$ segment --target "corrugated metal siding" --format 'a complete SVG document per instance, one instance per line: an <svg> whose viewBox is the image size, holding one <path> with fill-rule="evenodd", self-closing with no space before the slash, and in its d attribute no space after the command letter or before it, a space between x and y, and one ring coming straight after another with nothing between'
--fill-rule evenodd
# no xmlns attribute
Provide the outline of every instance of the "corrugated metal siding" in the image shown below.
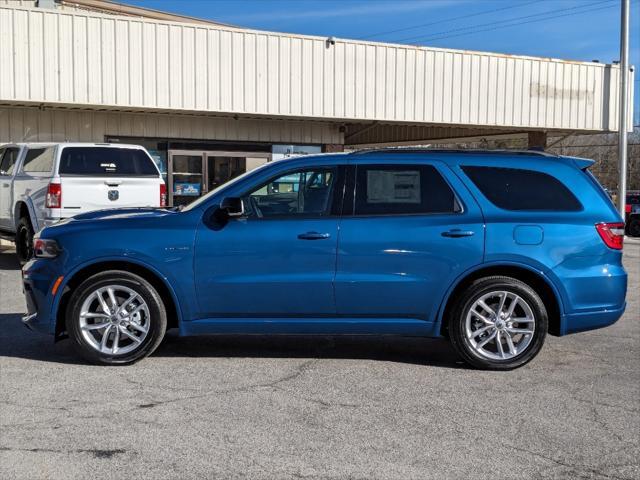
<svg viewBox="0 0 640 480"><path fill-rule="evenodd" d="M378 121L577 130L615 130L617 123L617 90L619 70L617 66L505 55L337 40L333 47L320 38L154 21L102 14L5 7L0 6L0 64L4 69L0 81L0 101L20 101L141 108Z"/></svg>
<svg viewBox="0 0 640 480"><path fill-rule="evenodd" d="M118 136L178 139L236 141L305 144L344 144L343 134L339 132L337 126L327 123L307 121L290 121L259 119L235 119L206 116L161 114L155 113L132 113L93 111L7 107L0 107L0 143L29 141L33 142L72 141L103 142L106 135Z"/></svg>
<svg viewBox="0 0 640 480"><path fill-rule="evenodd" d="M352 124L347 127L345 134L345 144L355 146L388 144L395 145L410 145L431 143L441 140L446 140L460 138L490 137L507 135L512 136L527 135L516 129L501 129L476 127L470 128L396 124L377 124L370 127L364 127Z"/></svg>

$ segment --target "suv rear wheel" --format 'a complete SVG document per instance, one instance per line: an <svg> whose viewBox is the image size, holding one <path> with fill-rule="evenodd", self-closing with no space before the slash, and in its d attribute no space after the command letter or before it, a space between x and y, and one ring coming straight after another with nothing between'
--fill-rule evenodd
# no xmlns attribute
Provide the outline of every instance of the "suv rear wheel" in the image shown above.
<svg viewBox="0 0 640 480"><path fill-rule="evenodd" d="M140 276L125 271L107 271L90 277L77 287L71 298L67 309L66 324L67 330L76 348L83 357L92 363L113 365L132 363L149 355L157 348L165 334L167 321L165 307L158 293L152 285Z"/></svg>
<svg viewBox="0 0 640 480"><path fill-rule="evenodd" d="M15 240L16 248L16 252L21 265L25 264L30 260L33 255L33 244L34 230L28 217L21 217L18 223Z"/></svg>
<svg viewBox="0 0 640 480"><path fill-rule="evenodd" d="M473 282L455 303L450 320L450 335L453 346L466 362L478 368L497 370L509 370L523 365L535 357L542 347L545 339L548 327L548 318L545 306L538 294L527 284L511 277L495 276L480 279Z"/></svg>

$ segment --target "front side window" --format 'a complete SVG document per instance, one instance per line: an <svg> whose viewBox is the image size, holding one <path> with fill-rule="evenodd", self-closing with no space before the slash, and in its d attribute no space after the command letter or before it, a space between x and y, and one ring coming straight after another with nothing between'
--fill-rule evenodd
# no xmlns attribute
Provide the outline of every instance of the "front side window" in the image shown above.
<svg viewBox="0 0 640 480"><path fill-rule="evenodd" d="M251 218L279 218L291 216L302 216L313 217L329 215L331 208L331 202L336 175L336 168L318 168L314 169L291 172L271 180L248 193L243 198L246 213Z"/></svg>
<svg viewBox="0 0 640 480"><path fill-rule="evenodd" d="M22 170L26 173L48 173L52 172L54 155L53 156L54 148L34 148L27 151Z"/></svg>
<svg viewBox="0 0 640 480"><path fill-rule="evenodd" d="M497 167L471 166L465 166L461 168L487 199L496 206L505 210L518 211L582 211L582 205L572 192L556 178L543 172L521 169Z"/></svg>
<svg viewBox="0 0 640 480"><path fill-rule="evenodd" d="M356 192L354 206L354 215L418 214L455 213L462 211L452 190L437 170L431 165L358 165L356 175Z"/></svg>
<svg viewBox="0 0 640 480"><path fill-rule="evenodd" d="M12 175L16 165L19 152L19 148L8 148L4 149L0 149L0 175L7 176Z"/></svg>

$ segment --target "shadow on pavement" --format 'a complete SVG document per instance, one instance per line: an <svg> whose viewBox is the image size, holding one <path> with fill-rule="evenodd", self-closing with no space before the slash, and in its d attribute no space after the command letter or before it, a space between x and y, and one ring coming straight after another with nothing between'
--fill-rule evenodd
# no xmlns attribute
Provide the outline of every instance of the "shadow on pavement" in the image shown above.
<svg viewBox="0 0 640 480"><path fill-rule="evenodd" d="M198 357L291 358L362 359L458 368L464 365L448 342L442 339L433 339L414 337L350 335L331 336L293 335L229 335L194 337L178 337L176 332L169 332L153 357Z"/></svg>
<svg viewBox="0 0 640 480"><path fill-rule="evenodd" d="M20 270L21 266L15 253L15 249L12 247L0 246L0 270Z"/></svg>
<svg viewBox="0 0 640 480"><path fill-rule="evenodd" d="M327 359L364 359L452 368L460 368L464 366L447 341L439 339L387 336L312 336L290 335L231 335L187 337L177 337L177 331L169 331L161 345L148 361L153 362L153 357L194 358L302 358ZM28 330L22 323L20 313L0 314L0 357L10 357L66 364L86 364L77 354L68 339L54 343L52 337Z"/></svg>

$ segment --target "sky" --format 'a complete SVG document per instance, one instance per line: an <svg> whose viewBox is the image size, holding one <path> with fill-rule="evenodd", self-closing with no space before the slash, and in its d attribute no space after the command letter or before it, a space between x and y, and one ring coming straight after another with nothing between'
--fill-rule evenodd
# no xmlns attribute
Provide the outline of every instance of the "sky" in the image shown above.
<svg viewBox="0 0 640 480"><path fill-rule="evenodd" d="M262 30L400 43L437 47L474 50L588 61L595 60L606 63L620 59L620 0L121 0L125 3ZM631 0L630 63L640 69L640 0ZM634 123L640 126L640 73L636 69Z"/></svg>

